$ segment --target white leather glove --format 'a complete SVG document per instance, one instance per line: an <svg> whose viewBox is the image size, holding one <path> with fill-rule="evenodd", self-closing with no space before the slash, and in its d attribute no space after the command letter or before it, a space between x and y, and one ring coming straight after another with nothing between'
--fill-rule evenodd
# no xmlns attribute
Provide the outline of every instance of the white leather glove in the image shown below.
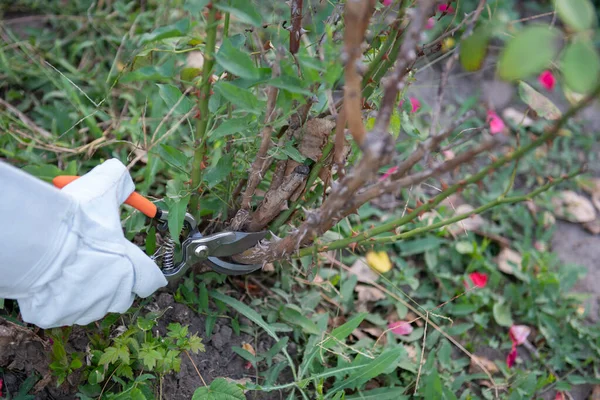
<svg viewBox="0 0 600 400"><path fill-rule="evenodd" d="M0 221L0 298L17 299L24 321L45 328L77 324L84 325L102 318L109 312L125 313L132 304L136 294L145 298L168 283L157 265L140 249L125 238L121 226L119 207L135 189L127 168L118 160L112 158L60 190L0 161L0 209L3 215Z"/></svg>

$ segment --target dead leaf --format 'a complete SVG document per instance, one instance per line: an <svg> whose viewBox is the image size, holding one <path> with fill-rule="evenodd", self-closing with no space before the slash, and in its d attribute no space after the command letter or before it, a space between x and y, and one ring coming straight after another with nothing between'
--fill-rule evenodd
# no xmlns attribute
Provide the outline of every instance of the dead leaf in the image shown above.
<svg viewBox="0 0 600 400"><path fill-rule="evenodd" d="M503 118L508 121L515 125L526 127L528 127L534 124L534 120L529 117L525 114L513 108L508 107L504 110L502 114Z"/></svg>
<svg viewBox="0 0 600 400"><path fill-rule="evenodd" d="M302 155L315 161L317 161L321 156L323 148L331 131L332 131L335 126L335 122L331 120L322 118L315 118L308 121L300 128L293 131L293 137L300 141L298 149Z"/></svg>
<svg viewBox="0 0 600 400"><path fill-rule="evenodd" d="M412 361L416 362L417 360L417 351L415 347L416 346L408 345L404 345L404 349L406 350L408 355L411 360Z"/></svg>
<svg viewBox="0 0 600 400"><path fill-rule="evenodd" d="M584 228L594 235L596 235L600 234L600 219L595 219L594 221L588 222L582 224Z"/></svg>
<svg viewBox="0 0 600 400"><path fill-rule="evenodd" d="M367 285L356 285L355 290L358 294L358 298L359 302L372 302L382 300L386 298L385 294L380 289Z"/></svg>
<svg viewBox="0 0 600 400"><path fill-rule="evenodd" d="M376 281L378 279L378 275L368 266L364 258L358 258L354 263L349 270L351 275L356 275L358 282L368 283Z"/></svg>
<svg viewBox="0 0 600 400"><path fill-rule="evenodd" d="M274 272L275 270L274 264L272 263L265 263L262 269L263 272Z"/></svg>
<svg viewBox="0 0 600 400"><path fill-rule="evenodd" d="M254 356L256 356L256 352L251 344L243 342L245 343L242 344L242 348L250 353Z"/></svg>
<svg viewBox="0 0 600 400"><path fill-rule="evenodd" d="M509 248L503 248L497 256L495 260L498 266L499 270L507 274L512 275L514 274L513 270L513 266L520 271L522 268L522 256L517 252Z"/></svg>
<svg viewBox="0 0 600 400"><path fill-rule="evenodd" d="M584 190L586 192L591 195L595 195L596 194L600 195L600 178L582 178L577 181L577 182L580 188Z"/></svg>
<svg viewBox="0 0 600 400"><path fill-rule="evenodd" d="M541 117L546 119L553 120L559 119L562 115L558 107L547 98L538 92L526 83L521 81L518 88L519 95L523 101Z"/></svg>
<svg viewBox="0 0 600 400"><path fill-rule="evenodd" d="M592 201L596 208L600 211L600 192L596 192L598 193L594 193L592 197Z"/></svg>
<svg viewBox="0 0 600 400"><path fill-rule="evenodd" d="M392 268L392 264L387 253L384 251L379 251L377 252L373 251L369 251L366 256L366 259L368 266L380 273L384 273L389 272Z"/></svg>
<svg viewBox="0 0 600 400"><path fill-rule="evenodd" d="M492 361L486 358L473 355L470 361L469 374L485 373L481 366L485 367L490 374L493 374L499 372L497 365Z"/></svg>
<svg viewBox="0 0 600 400"><path fill-rule="evenodd" d="M596 217L596 213L593 205L587 198L572 191L561 191L558 196L552 199L552 203L554 207L554 214L559 218L572 222L581 223L593 221Z"/></svg>
<svg viewBox="0 0 600 400"><path fill-rule="evenodd" d="M186 60L186 67L190 68L194 68L202 70L204 62L204 57L201 51L193 51L188 53Z"/></svg>
<svg viewBox="0 0 600 400"><path fill-rule="evenodd" d="M479 214L475 214L471 216L464 219L463 220L448 226L448 231L453 235L457 235L466 230L467 232L469 231L478 230L485 224L485 220ZM472 212L475 208L468 204L463 204L455 208L454 216L455 216Z"/></svg>
<svg viewBox="0 0 600 400"><path fill-rule="evenodd" d="M556 222L556 220L553 214L547 211L544 211L542 215L543 226L546 228L549 228L553 226Z"/></svg>
<svg viewBox="0 0 600 400"><path fill-rule="evenodd" d="M376 338L378 338L383 334L383 330L381 328L375 327L371 327L369 328L363 328L363 331ZM380 340L381 343L382 341L385 337Z"/></svg>

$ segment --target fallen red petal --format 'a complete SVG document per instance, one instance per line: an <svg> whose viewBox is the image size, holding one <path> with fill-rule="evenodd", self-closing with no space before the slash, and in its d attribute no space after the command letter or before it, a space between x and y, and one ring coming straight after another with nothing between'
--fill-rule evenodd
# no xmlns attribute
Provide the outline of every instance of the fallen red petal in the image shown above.
<svg viewBox="0 0 600 400"><path fill-rule="evenodd" d="M487 114L488 116L487 121L489 122L490 128L490 133L493 135L500 133L505 130L505 125L503 121L495 112L490 110Z"/></svg>
<svg viewBox="0 0 600 400"><path fill-rule="evenodd" d="M398 166L396 166L389 168L379 179L379 181L382 181L386 179L393 174L398 170Z"/></svg>
<svg viewBox="0 0 600 400"><path fill-rule="evenodd" d="M398 322L393 322L388 324L388 329L390 329L394 334L401 335L406 335L410 334L413 330L412 326L409 322L405 321L396 321Z"/></svg>
<svg viewBox="0 0 600 400"><path fill-rule="evenodd" d="M566 398L563 392L558 391L555 396L555 400L566 400Z"/></svg>
<svg viewBox="0 0 600 400"><path fill-rule="evenodd" d="M469 274L470 279L476 287L483 288L487 285L488 277L488 275L484 273L474 272Z"/></svg>
<svg viewBox="0 0 600 400"><path fill-rule="evenodd" d="M514 364L516 360L517 356L517 348L515 344L514 343L510 352L507 357L506 361L508 368L511 368Z"/></svg>
<svg viewBox="0 0 600 400"><path fill-rule="evenodd" d="M551 91L555 88L556 80L554 76L550 70L546 70L539 75L538 80L541 86L545 88L546 90Z"/></svg>
<svg viewBox="0 0 600 400"><path fill-rule="evenodd" d="M382 0L382 4L385 6L390 6L392 4L393 0Z"/></svg>
<svg viewBox="0 0 600 400"><path fill-rule="evenodd" d="M517 345L521 345L525 342L531 331L530 327L523 325L513 325L509 330L509 335L513 343Z"/></svg>

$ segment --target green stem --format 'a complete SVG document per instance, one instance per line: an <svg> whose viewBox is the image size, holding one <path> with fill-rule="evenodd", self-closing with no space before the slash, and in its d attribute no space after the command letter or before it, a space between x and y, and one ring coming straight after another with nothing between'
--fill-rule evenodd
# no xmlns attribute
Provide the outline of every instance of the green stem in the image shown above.
<svg viewBox="0 0 600 400"><path fill-rule="evenodd" d="M323 167L328 156L332 150L334 146L334 142L328 142L324 148L321 157L311 170L306 185L306 190L310 190L310 186L311 187L318 176ZM301 196L289 206L289 208L279 215L277 219L273 222L269 228L271 232L275 232L288 220L291 215L297 208L302 202L303 196Z"/></svg>
<svg viewBox="0 0 600 400"><path fill-rule="evenodd" d="M398 30L396 35L394 38L395 40L389 53L387 58L379 61L379 65L375 65L373 77L365 75L366 81L363 79L363 97L368 100L378 85L377 84L383 77L395 62L398 56L402 42L401 37L404 31ZM371 78L376 83L368 85L368 83ZM371 66L373 66L372 62Z"/></svg>
<svg viewBox="0 0 600 400"><path fill-rule="evenodd" d="M204 55L204 60L198 105L200 116L197 122L195 140L196 149L195 149L191 175L192 181L192 188L194 191L191 201L191 212L194 214L198 212L199 206L199 197L197 191L202 180L202 165L206 150L205 136L209 120L208 106L211 92L211 78L215 61L214 57L218 24L216 18L217 10L213 1L213 4L209 11L206 30L206 41Z"/></svg>
<svg viewBox="0 0 600 400"><path fill-rule="evenodd" d="M534 197L561 183L566 180L572 178L581 173L581 171L579 170L569 174L569 175L558 178L523 196L499 197L493 201L477 208L470 212L461 214L443 221L426 226L417 228L410 231L391 236L371 239L372 242L381 243L385 243L394 242L398 240L407 239L417 235L437 229L447 225L455 223L475 215L480 214L496 206L504 204L512 204L532 199Z"/></svg>
<svg viewBox="0 0 600 400"><path fill-rule="evenodd" d="M321 245L316 244L312 246L304 248L297 252L297 257L301 257L319 252L338 249L347 247L349 244L362 242L374 236L390 231L411 221L415 218L422 212L428 211L436 206L447 197L463 188L467 185L478 182L493 171L511 161L519 159L534 149L556 136L558 132L567 121L585 107L596 97L600 94L600 83L588 96L575 106L568 110L556 123L550 130L531 143L511 153L500 158L483 169L478 173L471 176L448 188L432 199L428 202L417 208L412 212L402 217L394 219L377 227L365 231L353 237L346 238L331 242L326 245Z"/></svg>

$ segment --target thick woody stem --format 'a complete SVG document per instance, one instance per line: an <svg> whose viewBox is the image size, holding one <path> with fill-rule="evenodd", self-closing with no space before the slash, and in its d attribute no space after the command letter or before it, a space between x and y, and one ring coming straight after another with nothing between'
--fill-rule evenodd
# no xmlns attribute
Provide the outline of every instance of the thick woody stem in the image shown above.
<svg viewBox="0 0 600 400"><path fill-rule="evenodd" d="M346 3L344 18L346 28L344 34L344 49L343 58L346 58L345 71L344 101L343 105L349 129L355 141L360 145L364 142L366 130L362 121L362 80L359 69L363 66L360 61L362 54L362 45L367 27L374 8L374 0L351 0Z"/></svg>
<svg viewBox="0 0 600 400"><path fill-rule="evenodd" d="M300 44L300 38L302 34L302 22L303 4L303 0L291 0L290 8L291 10L291 19L292 25L290 31L290 36L289 49L291 54L295 54L298 52Z"/></svg>

